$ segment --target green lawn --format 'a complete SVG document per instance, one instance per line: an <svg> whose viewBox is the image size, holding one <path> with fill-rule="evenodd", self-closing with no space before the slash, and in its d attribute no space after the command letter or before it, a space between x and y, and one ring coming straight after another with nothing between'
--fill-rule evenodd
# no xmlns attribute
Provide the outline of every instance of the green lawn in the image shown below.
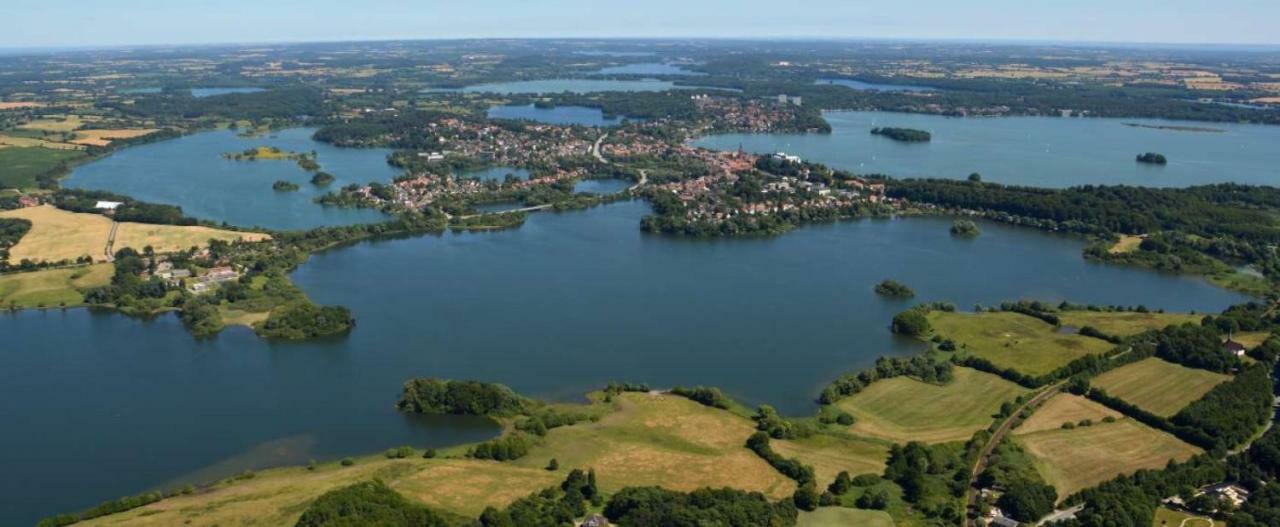
<svg viewBox="0 0 1280 527"><path fill-rule="evenodd" d="M0 275L0 308L37 308L81 305L84 301L82 292L90 288L108 285L115 268L112 264L101 264L93 266L39 271Z"/></svg>
<svg viewBox="0 0 1280 527"><path fill-rule="evenodd" d="M1228 375L1190 368L1164 361L1153 357L1105 373L1092 380L1091 384L1114 396L1159 416L1168 417L1174 415L1183 408L1202 397L1215 386L1230 379Z"/></svg>
<svg viewBox="0 0 1280 527"><path fill-rule="evenodd" d="M1153 521L1152 527L1225 527L1227 523L1200 516L1196 516L1162 507L1157 509Z"/></svg>
<svg viewBox="0 0 1280 527"><path fill-rule="evenodd" d="M935 311L928 316L935 334L955 341L961 348L961 352L983 358L1002 368L1011 368L1023 374L1035 376L1049 373L1083 356L1106 352L1113 345L1103 340L1072 334L1059 333L1054 326L1038 319L1014 312L970 313Z"/></svg>
<svg viewBox="0 0 1280 527"><path fill-rule="evenodd" d="M1016 440L1035 461L1035 466L1045 481L1054 486L1061 499L1083 489L1094 486L1123 474L1130 474L1140 469L1163 468L1169 460L1184 461L1202 451L1183 442L1171 435L1148 427L1130 418L1123 418L1111 423L1096 423L1091 426L1070 429L1053 429L1016 436Z"/></svg>
<svg viewBox="0 0 1280 527"><path fill-rule="evenodd" d="M796 527L893 527L895 523L888 513L881 511L864 510L840 507L824 507L812 512L801 512Z"/></svg>
<svg viewBox="0 0 1280 527"><path fill-rule="evenodd" d="M889 448L884 442L829 434L818 434L807 438L792 440L772 440L771 445L774 450L785 457L798 459L803 463L814 467L817 480L822 487L833 481L840 471L845 471L854 476L867 473L878 474L883 472Z"/></svg>
<svg viewBox="0 0 1280 527"><path fill-rule="evenodd" d="M8 148L0 148L0 188L32 188L36 186L36 176L47 172L55 168L59 163L74 160L86 155L83 151L75 150L60 150L41 148L25 148L12 147Z"/></svg>
<svg viewBox="0 0 1280 527"><path fill-rule="evenodd" d="M1108 335L1121 337L1133 335L1147 331L1190 322L1198 324L1204 315L1173 313L1102 312L1083 311L1067 311L1058 314L1062 325L1079 328L1090 325Z"/></svg>
<svg viewBox="0 0 1280 527"><path fill-rule="evenodd" d="M854 416L857 422L850 429L857 434L899 442L916 441L935 443L969 439L975 431L987 428L992 422L1002 403L1010 401L1027 392L1024 388L996 376L957 366L954 380L950 383L940 386L902 377L875 382L862 392L839 401L836 406Z"/></svg>

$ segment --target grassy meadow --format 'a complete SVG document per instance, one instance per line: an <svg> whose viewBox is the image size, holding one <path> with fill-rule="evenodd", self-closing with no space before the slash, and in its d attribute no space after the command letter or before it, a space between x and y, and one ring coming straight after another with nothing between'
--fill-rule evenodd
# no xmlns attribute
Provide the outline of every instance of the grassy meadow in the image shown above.
<svg viewBox="0 0 1280 527"><path fill-rule="evenodd" d="M1092 385L1104 390L1109 394L1162 417L1172 416L1191 403L1201 398L1215 386L1230 379L1228 375L1190 368L1152 357L1105 373L1092 380Z"/></svg>
<svg viewBox="0 0 1280 527"><path fill-rule="evenodd" d="M846 471L853 476L864 474L879 474L883 473L890 445L882 441L875 441L849 436L838 436L826 434L819 434L807 438L792 440L772 440L771 445L774 451L785 457L796 459L814 468L816 479L821 487L832 482L841 471Z"/></svg>
<svg viewBox="0 0 1280 527"><path fill-rule="evenodd" d="M857 420L851 428L852 433L898 442L917 441L932 443L966 440L976 431L987 428L992 422L1002 403L1014 399L1028 391L1024 388L996 376L957 366L953 382L941 386L901 377L876 382L860 393L837 402L837 407L852 414Z"/></svg>
<svg viewBox="0 0 1280 527"><path fill-rule="evenodd" d="M1065 311L1058 314L1062 325L1079 328L1090 325L1108 335L1123 337L1138 334L1150 330L1160 329L1173 325L1180 325L1186 323L1199 323L1204 315L1172 313L1105 312L1083 311Z"/></svg>
<svg viewBox="0 0 1280 527"><path fill-rule="evenodd" d="M1036 318L1013 312L994 312L972 313L934 311L928 315L935 334L955 341L961 348L960 352L983 358L1002 368L1010 368L1027 375L1043 375L1086 355L1102 353L1112 348L1112 344L1099 339L1073 334L1060 334L1054 326Z"/></svg>
<svg viewBox="0 0 1280 527"><path fill-rule="evenodd" d="M61 163L75 160L87 155L83 152L78 150L21 147L14 146L10 147L0 147L0 188L20 188L24 189L37 187L36 177L56 168ZM4 140L0 138L0 145L4 145Z"/></svg>
<svg viewBox="0 0 1280 527"><path fill-rule="evenodd" d="M114 267L109 263L90 266L19 273L0 275L0 308L37 308L81 305L84 301L83 292L89 289L108 285L114 272Z"/></svg>
<svg viewBox="0 0 1280 527"><path fill-rule="evenodd" d="M888 513L881 511L864 510L841 507L824 507L812 512L801 512L796 527L893 527L895 523Z"/></svg>
<svg viewBox="0 0 1280 527"><path fill-rule="evenodd" d="M1201 452L1198 448L1187 444L1167 433L1150 428L1130 418L1123 418L1111 423L1097 422L1093 425L1071 429L1050 429L1014 436L1024 449L1035 461L1035 466L1047 483L1056 487L1060 499L1123 474L1130 474L1140 469L1162 468L1171 460L1183 461Z"/></svg>
<svg viewBox="0 0 1280 527"><path fill-rule="evenodd" d="M1076 424L1086 420L1090 420L1095 423L1099 423L1109 416L1118 419L1124 416L1117 412L1083 397L1067 393L1059 393L1051 398L1041 406L1025 421L1014 430L1014 435L1023 435L1043 431L1048 431L1061 429L1064 423Z"/></svg>

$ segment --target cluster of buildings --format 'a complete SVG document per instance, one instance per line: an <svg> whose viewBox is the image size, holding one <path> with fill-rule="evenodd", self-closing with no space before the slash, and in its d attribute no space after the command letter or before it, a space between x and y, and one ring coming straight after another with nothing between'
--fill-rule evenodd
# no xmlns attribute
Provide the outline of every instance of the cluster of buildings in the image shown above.
<svg viewBox="0 0 1280 527"><path fill-rule="evenodd" d="M557 158L588 155L595 139L595 131L585 134L571 127L528 123L519 130L486 122L471 121L455 118L447 118L428 124L428 131L435 135L439 150L419 152L419 157L431 162L444 161L447 156L455 155L499 165L514 166L524 166L553 160Z"/></svg>
<svg viewBox="0 0 1280 527"><path fill-rule="evenodd" d="M797 109L802 103L801 98L782 95L775 100L744 100L735 98L713 97L704 96L693 100L700 114L708 117L711 121L710 127L714 129L747 133L763 133L779 131L791 131L787 125L795 121Z"/></svg>
<svg viewBox="0 0 1280 527"><path fill-rule="evenodd" d="M189 291L196 294L200 294L210 291L220 284L239 280L242 274L230 266L217 266L210 268L198 276L189 269L176 267L169 261L160 259L165 257L158 257L154 265L154 272L143 272L140 276L144 281L154 277L163 280L168 287L175 288L184 287Z"/></svg>

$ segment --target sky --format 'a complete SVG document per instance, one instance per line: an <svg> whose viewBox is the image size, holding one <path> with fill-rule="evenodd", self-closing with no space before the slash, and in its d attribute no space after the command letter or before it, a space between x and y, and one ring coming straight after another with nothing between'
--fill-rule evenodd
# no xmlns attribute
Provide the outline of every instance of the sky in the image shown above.
<svg viewBox="0 0 1280 527"><path fill-rule="evenodd" d="M90 47L136 45L408 39L520 37L624 37L945 39L1171 43L1280 44L1280 0L681 0L70 0L2 0L0 10L0 48Z"/></svg>

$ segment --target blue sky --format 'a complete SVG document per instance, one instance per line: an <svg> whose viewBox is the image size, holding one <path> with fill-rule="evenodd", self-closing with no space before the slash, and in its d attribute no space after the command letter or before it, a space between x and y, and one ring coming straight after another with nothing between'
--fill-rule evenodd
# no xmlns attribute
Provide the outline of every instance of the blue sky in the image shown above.
<svg viewBox="0 0 1280 527"><path fill-rule="evenodd" d="M0 47L100 46L146 44L459 38L468 37L799 37L998 40L1048 40L1116 42L1280 44L1280 0L803 0L447 0L3 0L0 12Z"/></svg>

